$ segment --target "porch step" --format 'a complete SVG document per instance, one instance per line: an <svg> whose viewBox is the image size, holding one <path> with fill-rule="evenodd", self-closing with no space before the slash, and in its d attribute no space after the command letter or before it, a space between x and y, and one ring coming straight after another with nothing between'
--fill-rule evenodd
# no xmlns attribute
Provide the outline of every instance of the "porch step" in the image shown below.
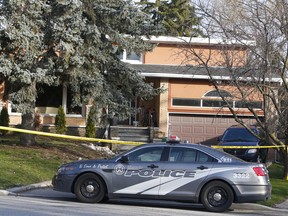
<svg viewBox="0 0 288 216"><path fill-rule="evenodd" d="M111 126L111 133L113 137L119 137L119 140L124 141L138 142L149 143L150 141L150 131L148 127L136 127L130 126L132 127L118 126Z"/></svg>

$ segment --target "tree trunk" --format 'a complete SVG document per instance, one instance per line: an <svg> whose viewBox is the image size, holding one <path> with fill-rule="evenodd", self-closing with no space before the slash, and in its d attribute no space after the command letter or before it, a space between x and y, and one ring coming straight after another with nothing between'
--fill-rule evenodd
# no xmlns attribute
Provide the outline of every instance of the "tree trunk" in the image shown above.
<svg viewBox="0 0 288 216"><path fill-rule="evenodd" d="M31 130L35 130L34 117L34 113L25 113L27 114L22 114L22 129ZM33 134L21 133L20 138L20 144L28 146L36 144L35 143L35 135Z"/></svg>
<svg viewBox="0 0 288 216"><path fill-rule="evenodd" d="M286 144L284 151L284 156L283 160L284 164L283 177L283 179L288 181L288 147Z"/></svg>

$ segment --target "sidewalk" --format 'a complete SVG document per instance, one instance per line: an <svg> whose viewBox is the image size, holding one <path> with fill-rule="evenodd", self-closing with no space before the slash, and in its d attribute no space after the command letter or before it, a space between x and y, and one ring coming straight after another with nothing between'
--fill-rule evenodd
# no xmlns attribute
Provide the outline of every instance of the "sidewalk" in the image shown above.
<svg viewBox="0 0 288 216"><path fill-rule="evenodd" d="M288 209L288 199L285 200L285 201L281 203L276 205L276 208L284 209Z"/></svg>
<svg viewBox="0 0 288 216"><path fill-rule="evenodd" d="M0 190L0 196L16 195L19 193L26 191L43 188L52 187L52 185L51 181L47 181L39 183L29 185L27 186L17 187L5 190ZM232 204L232 209L234 204L234 206L237 206L237 208L250 209L280 209L287 210L288 212L288 199L287 199L283 202L278 204L273 208L258 204L252 203L243 203L239 204L235 203Z"/></svg>

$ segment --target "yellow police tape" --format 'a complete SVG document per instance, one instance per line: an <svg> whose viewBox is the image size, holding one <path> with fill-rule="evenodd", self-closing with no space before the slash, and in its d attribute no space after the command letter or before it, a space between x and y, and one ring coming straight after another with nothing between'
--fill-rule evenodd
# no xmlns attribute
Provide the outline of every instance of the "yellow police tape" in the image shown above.
<svg viewBox="0 0 288 216"><path fill-rule="evenodd" d="M253 148L251 149L260 148L283 148L287 147L285 145L277 146L217 146L213 145L210 147L218 149L220 148L231 149L242 149Z"/></svg>
<svg viewBox="0 0 288 216"><path fill-rule="evenodd" d="M88 141L95 142L108 143L115 144L134 145L139 145L144 143L140 142L126 141L113 140L105 139L93 138L83 137L68 135L59 134L44 132L28 130L15 128L0 126L0 130L4 130L17 132L31 134L46 136L52 137L69 139L76 140ZM219 146L213 145L210 147L218 149L221 148L234 149L261 148L286 148L288 147L284 145L280 146Z"/></svg>
<svg viewBox="0 0 288 216"><path fill-rule="evenodd" d="M44 132L28 130L15 128L0 126L0 130L4 130L17 132L31 134L46 136L59 138L63 138L77 140L87 141L96 142L108 143L117 144L132 145L136 145L143 144L140 142L135 142L125 141L113 140L103 139L93 138L83 137L68 135L59 134Z"/></svg>

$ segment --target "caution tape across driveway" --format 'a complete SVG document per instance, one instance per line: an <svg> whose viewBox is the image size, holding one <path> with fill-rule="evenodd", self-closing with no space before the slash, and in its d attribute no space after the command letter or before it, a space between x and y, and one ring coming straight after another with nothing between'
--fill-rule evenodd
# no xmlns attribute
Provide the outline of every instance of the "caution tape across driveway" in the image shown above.
<svg viewBox="0 0 288 216"><path fill-rule="evenodd" d="M259 148L283 148L287 147L285 145L279 146L225 146L213 145L210 147L218 149L220 148L223 149L221 148L225 149L223 148L228 149L243 149L254 148L252 149Z"/></svg>
<svg viewBox="0 0 288 216"><path fill-rule="evenodd" d="M4 130L16 132L45 136L60 138L76 140L105 143L117 144L130 145L137 145L144 144L141 142L124 141L116 140L102 139L96 138L92 138L76 136L59 134L45 132L28 130L24 129L14 128L10 127L0 126L0 130ZM280 146L225 146L213 145L210 147L217 149L221 148L234 149L238 149L257 148L286 148L288 147L284 145Z"/></svg>
<svg viewBox="0 0 288 216"><path fill-rule="evenodd" d="M144 143L138 142L122 141L116 140L100 139L96 138L92 138L76 136L59 134L45 132L35 131L23 129L8 127L0 126L0 130L4 130L16 132L31 134L39 135L44 136L54 137L59 138L69 139L76 140L88 141L93 142L110 143L115 144L134 145L139 145Z"/></svg>

